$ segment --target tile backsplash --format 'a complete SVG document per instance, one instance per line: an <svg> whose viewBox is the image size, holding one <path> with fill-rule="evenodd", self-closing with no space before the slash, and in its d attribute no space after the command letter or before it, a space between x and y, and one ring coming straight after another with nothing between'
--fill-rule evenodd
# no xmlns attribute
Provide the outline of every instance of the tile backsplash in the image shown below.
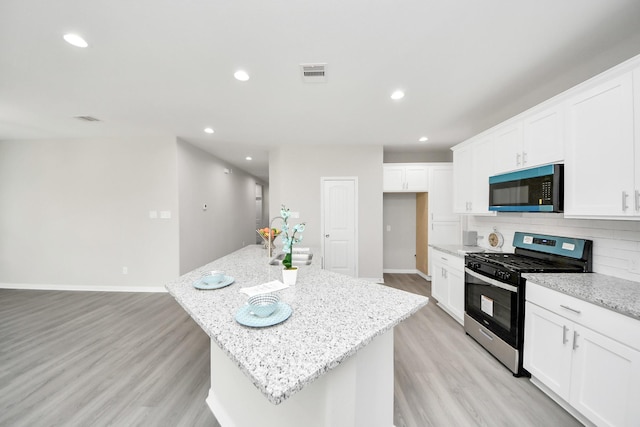
<svg viewBox="0 0 640 427"><path fill-rule="evenodd" d="M516 231L528 232L588 239L593 240L593 271L599 273L634 281L640 282L640 221L628 221L573 219L564 219L562 214L528 213L501 213L494 217L473 216L467 217L467 230L477 230L479 246L488 247L487 236L495 229L504 236L504 244L502 248L503 252L513 252L513 236Z"/></svg>

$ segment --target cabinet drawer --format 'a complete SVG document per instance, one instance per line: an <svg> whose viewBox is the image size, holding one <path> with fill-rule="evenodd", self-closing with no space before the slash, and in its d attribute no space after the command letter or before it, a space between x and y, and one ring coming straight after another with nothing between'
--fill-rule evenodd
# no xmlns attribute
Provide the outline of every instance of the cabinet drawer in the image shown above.
<svg viewBox="0 0 640 427"><path fill-rule="evenodd" d="M526 286L526 300L581 325L591 329L635 349L640 351L640 321L560 292L538 285L533 282L527 281Z"/></svg>
<svg viewBox="0 0 640 427"><path fill-rule="evenodd" d="M432 250L432 257L437 259L445 268L458 270L462 272L464 271L464 258L460 256L447 253L434 248Z"/></svg>

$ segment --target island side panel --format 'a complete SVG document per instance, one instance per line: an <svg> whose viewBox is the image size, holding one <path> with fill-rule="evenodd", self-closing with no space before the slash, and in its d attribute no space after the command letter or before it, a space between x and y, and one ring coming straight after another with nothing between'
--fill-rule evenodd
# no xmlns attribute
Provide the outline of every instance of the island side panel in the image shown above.
<svg viewBox="0 0 640 427"><path fill-rule="evenodd" d="M393 328L382 335L377 337L354 355L279 405L272 404L265 397L214 342L211 343L211 386L207 402L222 427L239 427L249 425L288 427L304 425L306 427L393 427Z"/></svg>

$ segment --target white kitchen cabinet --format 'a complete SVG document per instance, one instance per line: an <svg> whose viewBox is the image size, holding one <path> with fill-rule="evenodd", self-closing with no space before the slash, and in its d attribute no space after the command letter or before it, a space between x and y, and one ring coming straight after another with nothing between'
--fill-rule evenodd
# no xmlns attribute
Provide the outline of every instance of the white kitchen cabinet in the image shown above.
<svg viewBox="0 0 640 427"><path fill-rule="evenodd" d="M565 164L565 217L640 217L640 201L637 196L639 188L636 177L640 166L636 161L637 155L640 145L634 139L634 118L633 73L629 72L615 78L604 81L579 93L567 102L567 145ZM636 72L637 84L640 84L640 75Z"/></svg>
<svg viewBox="0 0 640 427"><path fill-rule="evenodd" d="M431 164L429 172L429 178L430 188L428 196L428 242L430 245L437 244L457 244L461 243L461 220L460 215L453 213L453 167L452 163L445 163L441 164Z"/></svg>
<svg viewBox="0 0 640 427"><path fill-rule="evenodd" d="M416 163L417 164L383 164L383 192L425 192L429 191L429 169L428 165Z"/></svg>
<svg viewBox="0 0 640 427"><path fill-rule="evenodd" d="M448 295L446 279L444 272L445 270L446 255L442 252L436 250L432 248L431 253L430 268L431 266L431 295L439 302L448 300Z"/></svg>
<svg viewBox="0 0 640 427"><path fill-rule="evenodd" d="M527 301L525 311L525 328L524 367L530 372L532 376L540 381L552 391L565 400L569 400L572 350L570 341L571 331L567 326L567 319Z"/></svg>
<svg viewBox="0 0 640 427"><path fill-rule="evenodd" d="M479 139L468 145L454 150L453 155L454 162L453 177L454 187L453 191L454 201L454 212L458 213L482 215L496 215L488 210L489 194L489 186L488 182L489 176L494 174L494 162L492 139L490 135Z"/></svg>
<svg viewBox="0 0 640 427"><path fill-rule="evenodd" d="M564 104L559 104L529 116L523 118L523 145L520 159L516 154L516 166L519 159L524 168L533 167L548 164L564 162L564 139L563 135L564 127Z"/></svg>
<svg viewBox="0 0 640 427"><path fill-rule="evenodd" d="M439 306L461 324L463 324L464 314L464 258L457 256L448 254L439 250L432 248L432 273L431 277L432 291L432 297L437 300Z"/></svg>
<svg viewBox="0 0 640 427"><path fill-rule="evenodd" d="M498 128L493 134L494 168L496 173L501 173L543 165L562 162L564 157L563 120L564 115L563 105L555 105L544 110L526 116L521 119Z"/></svg>
<svg viewBox="0 0 640 427"><path fill-rule="evenodd" d="M496 173L500 173L515 170L523 167L523 130L522 121L517 121L501 127L500 127L493 132L494 169Z"/></svg>
<svg viewBox="0 0 640 427"><path fill-rule="evenodd" d="M541 387L544 391L579 418L583 417L599 426L635 426L640 418L640 389L636 386L640 378L640 322L606 309L532 283L527 282L527 296L525 322L524 367L531 373L533 382Z"/></svg>

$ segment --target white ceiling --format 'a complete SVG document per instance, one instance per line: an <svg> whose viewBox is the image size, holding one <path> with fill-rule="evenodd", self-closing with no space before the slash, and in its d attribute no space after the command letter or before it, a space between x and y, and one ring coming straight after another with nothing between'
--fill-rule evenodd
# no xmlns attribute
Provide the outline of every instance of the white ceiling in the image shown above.
<svg viewBox="0 0 640 427"><path fill-rule="evenodd" d="M640 52L640 0L327 0L319 1L297 0L0 0L0 140L114 137L121 135L174 135L204 149L242 169L266 179L268 175L267 155L270 147L293 144L372 144L384 146L385 152L442 151ZM328 82L312 84L302 82L299 63L327 62ZM85 50L68 45L61 36L68 32L80 33L91 45ZM243 84L232 77L238 68L247 70L252 78ZM389 94L398 87L407 91L404 100L392 101ZM86 123L72 117L87 114L102 120L98 123ZM209 125L217 131L211 136L202 131ZM430 142L421 144L416 141L425 134Z"/></svg>

